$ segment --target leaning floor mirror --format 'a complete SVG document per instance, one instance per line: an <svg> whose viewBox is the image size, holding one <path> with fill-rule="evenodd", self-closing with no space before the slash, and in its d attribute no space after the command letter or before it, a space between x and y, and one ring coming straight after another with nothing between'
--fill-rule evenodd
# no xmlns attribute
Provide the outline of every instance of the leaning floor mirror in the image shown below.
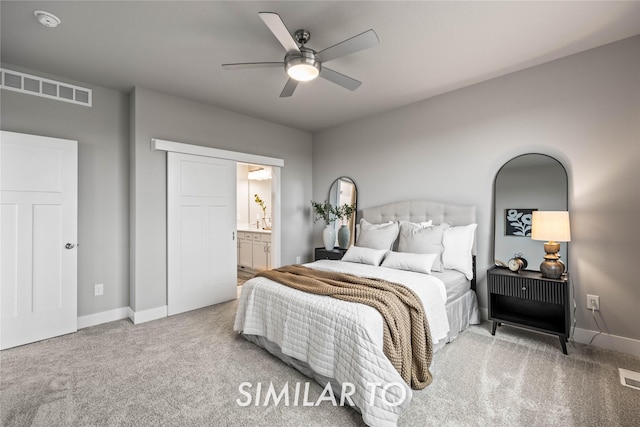
<svg viewBox="0 0 640 427"><path fill-rule="evenodd" d="M528 261L528 270L538 270L544 255L543 242L531 239L531 220L533 211L568 211L568 180L566 171L563 165L553 157L542 154L524 154L505 163L496 175L494 189L494 260L505 263L517 254ZM561 259L567 264L567 244L562 244L560 252Z"/></svg>
<svg viewBox="0 0 640 427"><path fill-rule="evenodd" d="M349 177L342 176L335 180L330 187L328 198L329 202L334 206L341 206L345 204L352 206L357 210L357 190L355 182ZM356 219L355 209L354 212L349 218L345 218L334 222L334 226L336 231L336 245L342 249L346 249L354 244ZM345 228L348 232L348 236L344 237L346 232L340 232L341 227Z"/></svg>

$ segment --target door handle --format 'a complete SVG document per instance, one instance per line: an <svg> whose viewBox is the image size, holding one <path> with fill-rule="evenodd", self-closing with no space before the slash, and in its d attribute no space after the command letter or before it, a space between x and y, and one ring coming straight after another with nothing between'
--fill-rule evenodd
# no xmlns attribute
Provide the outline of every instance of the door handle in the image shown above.
<svg viewBox="0 0 640 427"><path fill-rule="evenodd" d="M76 246L72 243L67 243L65 246L66 249L72 249Z"/></svg>

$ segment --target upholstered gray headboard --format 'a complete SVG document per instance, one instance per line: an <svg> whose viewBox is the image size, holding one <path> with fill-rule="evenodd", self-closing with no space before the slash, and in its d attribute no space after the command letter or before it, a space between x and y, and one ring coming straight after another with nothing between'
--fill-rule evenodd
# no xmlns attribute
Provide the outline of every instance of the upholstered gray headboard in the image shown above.
<svg viewBox="0 0 640 427"><path fill-rule="evenodd" d="M421 222L432 220L434 224L448 223L453 226L459 226L477 223L475 206L450 204L425 200L411 200L407 201L397 202L363 209L363 218L370 223L381 223L391 221L400 221ZM476 243L474 239L473 254L476 254Z"/></svg>
<svg viewBox="0 0 640 427"><path fill-rule="evenodd" d="M461 226L476 223L476 211L475 206L450 204L425 200L411 200L407 201L397 202L363 209L363 218L370 223L381 223L391 221L400 221L421 222L432 220L434 224L448 223L453 226ZM473 278L471 281L471 289L476 290L476 240L475 238L472 251L473 257Z"/></svg>

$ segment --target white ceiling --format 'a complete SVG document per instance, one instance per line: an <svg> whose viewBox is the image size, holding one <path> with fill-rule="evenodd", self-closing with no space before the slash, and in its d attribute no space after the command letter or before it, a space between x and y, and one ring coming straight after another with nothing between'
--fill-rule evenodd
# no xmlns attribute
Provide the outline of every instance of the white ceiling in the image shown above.
<svg viewBox="0 0 640 427"><path fill-rule="evenodd" d="M392 109L469 85L635 35L640 33L640 2L552 1L523 2L447 1L438 2L368 1L346 2L313 1L287 2L142 1L18 2L0 1L1 22L1 62L125 91L137 86L175 95L304 130L317 131ZM301 27L310 31L311 39L307 46L319 51L372 27L381 41L378 46L329 62L329 67L364 82L359 89L352 92L322 79L299 85L292 98L278 98L287 79L284 70L279 68L226 71L221 68L221 63L271 61L282 61L285 51L258 16L259 11L278 12L291 32ZM32 13L36 10L46 10L60 17L63 23L55 29L42 27Z"/></svg>

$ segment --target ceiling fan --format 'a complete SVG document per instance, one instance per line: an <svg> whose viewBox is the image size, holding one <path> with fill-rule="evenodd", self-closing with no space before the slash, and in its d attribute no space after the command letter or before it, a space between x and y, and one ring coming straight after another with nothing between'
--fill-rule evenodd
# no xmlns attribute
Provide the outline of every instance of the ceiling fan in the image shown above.
<svg viewBox="0 0 640 427"><path fill-rule="evenodd" d="M221 64L225 70L233 70L255 68L284 67L289 78L279 97L290 97L300 81L310 81L319 76L336 84L352 91L360 86L361 82L324 66L323 63L375 46L379 41L375 31L371 29L318 52L304 46L310 40L310 34L307 30L299 29L292 36L279 15L272 12L260 12L259 16L282 45L287 52L283 62L262 62Z"/></svg>

